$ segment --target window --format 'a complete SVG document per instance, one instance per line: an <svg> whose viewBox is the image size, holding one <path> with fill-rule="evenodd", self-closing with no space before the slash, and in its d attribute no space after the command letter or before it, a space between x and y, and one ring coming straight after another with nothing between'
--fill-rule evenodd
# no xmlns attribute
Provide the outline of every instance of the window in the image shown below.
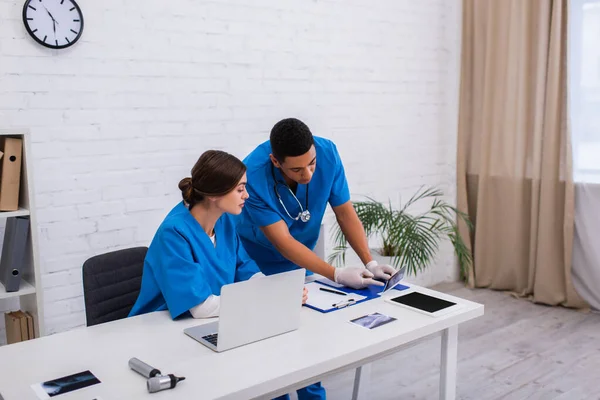
<svg viewBox="0 0 600 400"><path fill-rule="evenodd" d="M574 181L579 182L589 182L600 183L600 0L571 0L569 20L569 100L573 155L573 163Z"/></svg>

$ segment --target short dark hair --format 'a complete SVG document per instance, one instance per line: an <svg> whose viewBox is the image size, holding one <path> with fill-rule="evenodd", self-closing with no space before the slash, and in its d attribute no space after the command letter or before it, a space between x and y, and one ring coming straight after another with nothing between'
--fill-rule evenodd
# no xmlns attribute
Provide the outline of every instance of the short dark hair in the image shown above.
<svg viewBox="0 0 600 400"><path fill-rule="evenodd" d="M239 159L232 155L223 151L215 150L208 150L201 155L194 166L191 171L191 177L182 178L178 186L182 193L182 197L190 209L196 204L204 200L205 196L223 196L230 192L236 187L246 171L246 166Z"/></svg>
<svg viewBox="0 0 600 400"><path fill-rule="evenodd" d="M284 162L286 157L294 157L302 155L308 152L314 143L313 135L307 125L301 121L295 118L288 118L282 120L275 124L271 131L270 138L271 149L274 157L280 162Z"/></svg>

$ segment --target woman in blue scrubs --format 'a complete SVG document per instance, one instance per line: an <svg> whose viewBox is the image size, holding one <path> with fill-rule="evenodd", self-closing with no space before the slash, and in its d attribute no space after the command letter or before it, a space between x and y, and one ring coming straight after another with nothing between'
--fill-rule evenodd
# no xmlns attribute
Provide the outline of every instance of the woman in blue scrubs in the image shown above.
<svg viewBox="0 0 600 400"><path fill-rule="evenodd" d="M191 172L191 176L181 180L179 186L184 200L173 208L159 227L150 245L145 259L140 294L129 315L133 316L150 312L168 309L173 319L190 314L195 318L204 318L218 316L220 307L220 293L222 286L262 275L254 261L248 256L237 235L232 215L240 214L249 195L246 190L246 167L239 159L225 152L210 150L201 155Z"/></svg>

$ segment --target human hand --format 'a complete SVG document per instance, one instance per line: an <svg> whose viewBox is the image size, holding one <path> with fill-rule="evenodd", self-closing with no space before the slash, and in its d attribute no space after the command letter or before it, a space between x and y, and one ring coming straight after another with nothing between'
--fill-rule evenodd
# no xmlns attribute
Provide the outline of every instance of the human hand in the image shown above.
<svg viewBox="0 0 600 400"><path fill-rule="evenodd" d="M370 271L363 267L348 267L344 268L336 268L334 275L334 282L356 289L361 289L370 285L383 286L385 285L381 282L371 279L375 276Z"/></svg>
<svg viewBox="0 0 600 400"><path fill-rule="evenodd" d="M366 268L373 274L376 279L380 279L387 280L396 272L394 268L386 264L380 265L375 259L366 264Z"/></svg>
<svg viewBox="0 0 600 400"><path fill-rule="evenodd" d="M305 304L307 302L308 296L308 291L306 287L304 287L303 290L302 304Z"/></svg>

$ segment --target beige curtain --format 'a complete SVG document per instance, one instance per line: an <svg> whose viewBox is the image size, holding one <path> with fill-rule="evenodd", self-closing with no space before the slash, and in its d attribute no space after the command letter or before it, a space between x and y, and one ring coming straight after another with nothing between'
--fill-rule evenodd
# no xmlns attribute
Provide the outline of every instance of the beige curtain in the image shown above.
<svg viewBox="0 0 600 400"><path fill-rule="evenodd" d="M469 275L469 286L511 291L540 303L573 307L587 307L571 284L571 259L573 232L574 204L570 143L567 122L566 70L567 44L567 0L465 0L463 14L463 43L457 168L459 208L470 215L476 227L470 239L475 263ZM469 238L466 228L461 226L463 237Z"/></svg>

